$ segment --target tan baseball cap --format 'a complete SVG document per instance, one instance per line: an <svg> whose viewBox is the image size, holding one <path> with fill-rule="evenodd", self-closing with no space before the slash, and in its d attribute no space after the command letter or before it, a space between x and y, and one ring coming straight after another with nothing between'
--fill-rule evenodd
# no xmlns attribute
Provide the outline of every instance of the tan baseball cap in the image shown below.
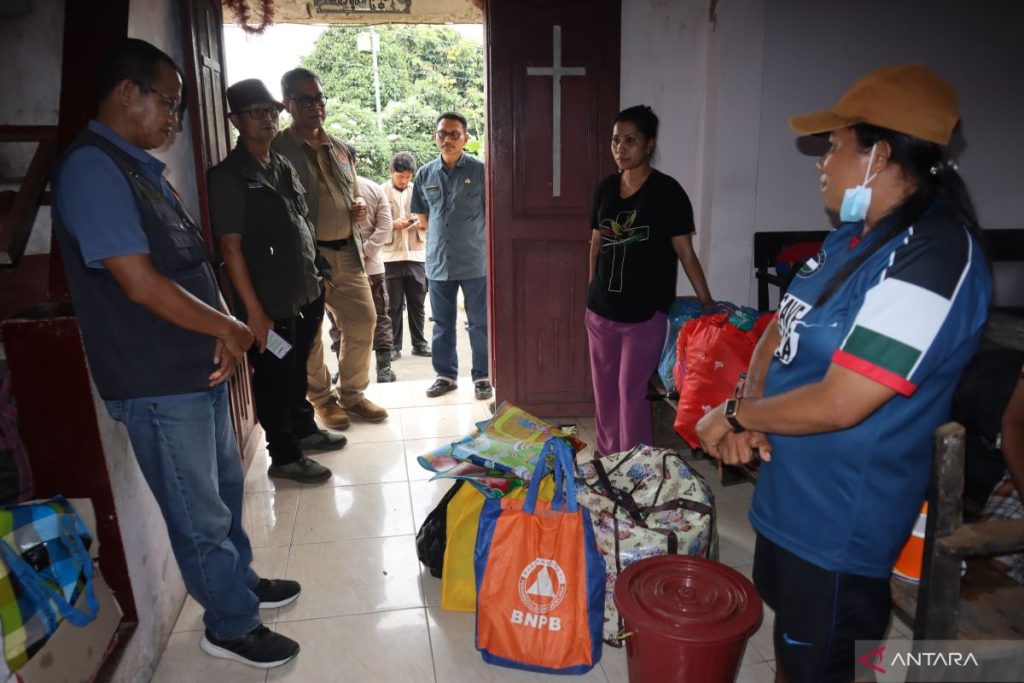
<svg viewBox="0 0 1024 683"><path fill-rule="evenodd" d="M789 124L796 133L811 135L827 132L859 123L865 123L903 133L948 147L952 132L959 119L957 95L951 86L923 64L911 64L885 67L871 72L859 79L830 110L791 117Z"/></svg>

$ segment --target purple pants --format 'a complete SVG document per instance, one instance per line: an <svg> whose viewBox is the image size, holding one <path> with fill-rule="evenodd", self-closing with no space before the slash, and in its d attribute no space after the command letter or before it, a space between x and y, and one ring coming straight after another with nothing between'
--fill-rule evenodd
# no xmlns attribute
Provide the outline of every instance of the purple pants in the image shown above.
<svg viewBox="0 0 1024 683"><path fill-rule="evenodd" d="M657 311L650 320L639 323L621 323L607 319L587 309L585 319L589 341L591 367L595 399L596 451L601 456L629 450L638 444L650 444L652 439L651 410L649 401L645 397L648 383L658 364L666 333L666 314Z"/></svg>

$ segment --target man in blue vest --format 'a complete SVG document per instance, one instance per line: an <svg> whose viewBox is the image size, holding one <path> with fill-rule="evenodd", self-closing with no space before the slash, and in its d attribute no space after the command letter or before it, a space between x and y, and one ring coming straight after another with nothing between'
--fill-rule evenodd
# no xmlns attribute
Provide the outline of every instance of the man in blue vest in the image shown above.
<svg viewBox="0 0 1024 683"><path fill-rule="evenodd" d="M201 648L209 654L261 668L280 666L297 656L299 644L262 626L259 610L293 602L301 587L294 581L260 579L251 568L252 550L242 527L243 474L229 413L226 384L254 339L249 329L226 312L201 232L163 176L164 164L145 150L160 149L171 142L185 103L181 71L169 56L144 41L129 39L109 51L98 74L99 113L70 147L55 176L54 223L92 376L111 416L126 426L137 462L161 510L186 588L205 609Z"/></svg>

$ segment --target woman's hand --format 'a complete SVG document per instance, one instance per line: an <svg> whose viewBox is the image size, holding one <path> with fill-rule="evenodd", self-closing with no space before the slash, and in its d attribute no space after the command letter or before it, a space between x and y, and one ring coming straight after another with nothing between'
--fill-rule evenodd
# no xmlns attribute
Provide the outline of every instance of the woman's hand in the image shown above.
<svg viewBox="0 0 1024 683"><path fill-rule="evenodd" d="M771 460L771 445L767 437L763 432L751 431L735 432L724 416L725 402L705 415L698 423L696 429L702 447L710 456L720 460L725 464L732 465L747 464L754 460L755 455L761 460L767 462Z"/></svg>
<svg viewBox="0 0 1024 683"><path fill-rule="evenodd" d="M724 402L704 415L697 423L696 430L702 449L712 457L721 460L721 454L718 446L727 435L733 433L732 427L724 417L725 405Z"/></svg>

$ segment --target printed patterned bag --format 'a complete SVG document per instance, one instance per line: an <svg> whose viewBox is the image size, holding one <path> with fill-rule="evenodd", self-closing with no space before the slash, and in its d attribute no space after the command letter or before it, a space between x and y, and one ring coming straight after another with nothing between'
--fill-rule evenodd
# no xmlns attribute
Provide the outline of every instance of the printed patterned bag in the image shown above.
<svg viewBox="0 0 1024 683"><path fill-rule="evenodd" d="M629 451L579 464L577 473L584 483L578 494L579 503L589 510L598 546L606 562L606 594L603 637L606 643L619 647L623 625L612 597L617 576L628 566L646 557L669 554L695 555L717 560L717 532L715 527L714 498L706 481L686 463L676 451L640 445Z"/></svg>

